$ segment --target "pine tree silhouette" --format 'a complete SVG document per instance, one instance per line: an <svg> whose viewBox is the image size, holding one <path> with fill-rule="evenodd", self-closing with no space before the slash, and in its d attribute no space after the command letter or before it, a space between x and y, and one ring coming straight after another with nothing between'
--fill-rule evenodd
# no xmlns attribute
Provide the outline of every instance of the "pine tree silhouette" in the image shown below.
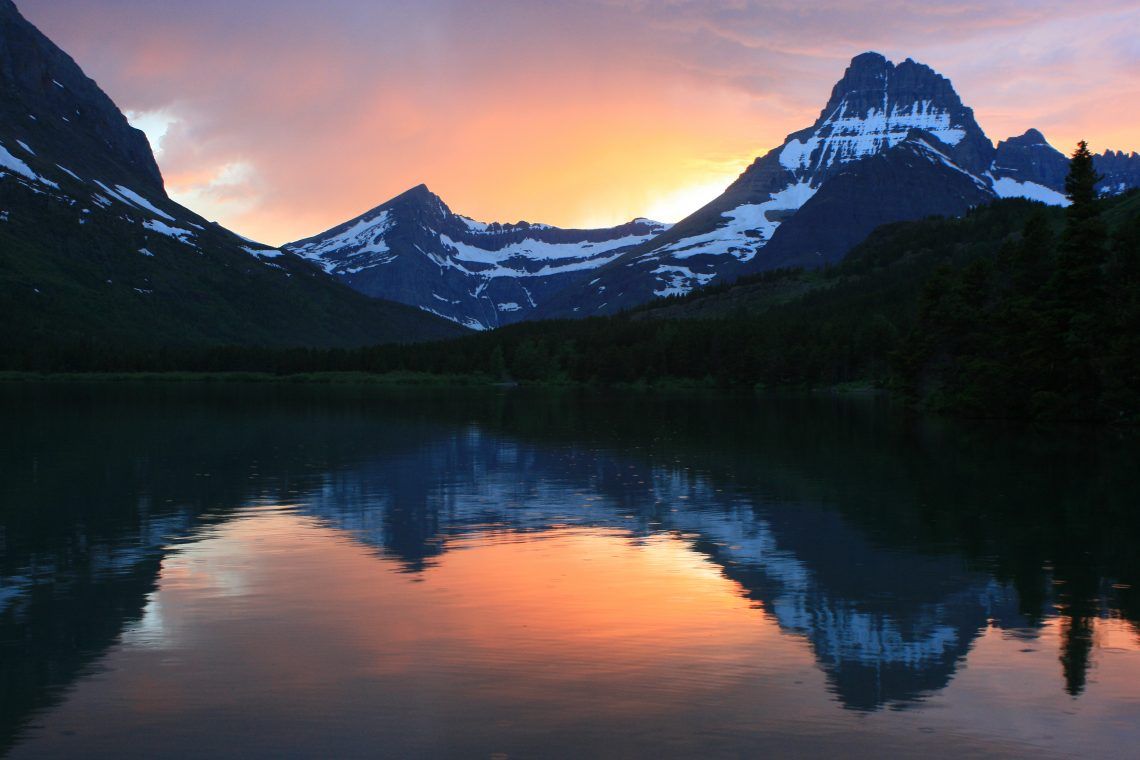
<svg viewBox="0 0 1140 760"><path fill-rule="evenodd" d="M1059 245L1056 269L1050 285L1048 326L1053 338L1054 363L1049 385L1058 398L1064 399L1066 408L1053 411L1066 416L1085 416L1100 394L1098 366L1104 355L1104 316L1105 294L1104 267L1107 257L1107 229L1101 218L1096 189L1099 181L1087 143L1081 140L1072 156L1065 188L1071 204L1067 212L1067 223Z"/></svg>

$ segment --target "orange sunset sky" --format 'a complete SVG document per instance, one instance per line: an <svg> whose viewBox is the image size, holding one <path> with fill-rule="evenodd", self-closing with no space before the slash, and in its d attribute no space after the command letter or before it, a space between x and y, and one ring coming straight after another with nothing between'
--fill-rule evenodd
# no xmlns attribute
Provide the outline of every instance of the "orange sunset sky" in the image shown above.
<svg viewBox="0 0 1140 760"><path fill-rule="evenodd" d="M457 212L485 221L537 221L564 226L606 226L642 215L674 222L718 194L756 157L815 120L851 56L877 49L896 62L911 56L950 78L991 139L1000 140L1035 126L1063 151L1083 137L1096 149L1140 150L1140 4L1133 0L992 0L985 2L674 0L573 0L565 3L500 0L101 0L16 0L22 12L72 55L151 138L173 198L255 240L279 244L324 231L424 181Z"/></svg>

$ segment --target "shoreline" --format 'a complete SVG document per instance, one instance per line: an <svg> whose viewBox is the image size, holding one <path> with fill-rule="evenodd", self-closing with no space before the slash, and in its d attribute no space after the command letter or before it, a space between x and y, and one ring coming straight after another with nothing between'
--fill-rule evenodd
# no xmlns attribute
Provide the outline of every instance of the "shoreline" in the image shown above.
<svg viewBox="0 0 1140 760"><path fill-rule="evenodd" d="M85 372L39 372L9 371L0 373L0 384L67 384L90 383L110 384L131 382L161 384L186 383L211 383L305 385L351 385L397 387L480 388L503 390L520 389L634 390L639 391L713 391L729 394L824 394L828 395L893 396L888 389L878 387L872 382L849 382L833 386L813 387L766 387L721 387L710 381L670 377L630 383L608 383L559 380L550 382L499 380L480 374L454 374L444 375L414 372L369 373L363 372L311 372L284 374L250 371L197 372L193 371Z"/></svg>

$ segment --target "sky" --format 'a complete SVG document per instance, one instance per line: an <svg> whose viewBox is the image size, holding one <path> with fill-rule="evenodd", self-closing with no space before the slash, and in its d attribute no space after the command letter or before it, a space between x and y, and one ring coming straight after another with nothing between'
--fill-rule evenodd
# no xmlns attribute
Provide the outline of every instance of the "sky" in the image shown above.
<svg viewBox="0 0 1140 760"><path fill-rule="evenodd" d="M1136 0L1011 0L916 2L880 0L155 0L15 0L24 15L73 56L151 139L172 198L242 234L275 245L317 234L424 182L456 212L484 221L533 221L568 227L608 226L641 216L675 222L719 194L754 158L781 144L786 135L813 123L852 56L873 49L896 61L914 57L948 77L994 141L1037 127L1062 151L1084 138L1096 149L1140 150L1140 3Z"/></svg>

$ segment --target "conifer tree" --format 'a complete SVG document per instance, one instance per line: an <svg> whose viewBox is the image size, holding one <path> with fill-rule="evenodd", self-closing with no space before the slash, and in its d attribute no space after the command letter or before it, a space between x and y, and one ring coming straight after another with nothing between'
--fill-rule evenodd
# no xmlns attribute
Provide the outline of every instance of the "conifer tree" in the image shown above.
<svg viewBox="0 0 1140 760"><path fill-rule="evenodd" d="M1096 215L1096 186L1103 178L1096 173L1093 156L1086 141L1081 140L1070 159L1070 170L1065 182L1066 195L1071 203L1069 210L1069 217L1084 219Z"/></svg>
<svg viewBox="0 0 1140 760"><path fill-rule="evenodd" d="M1067 223L1060 243L1056 269L1051 283L1050 328L1054 333L1055 368L1050 389L1079 407L1083 407L1099 396L1098 363L1104 354L1105 273L1107 230L1100 216L1100 205L1097 200L1096 186L1102 178L1096 174L1092 155L1085 141L1081 141L1072 156L1065 189L1071 204L1067 212ZM1083 416L1090 412L1088 408L1069 408L1053 412L1067 415L1075 412Z"/></svg>

